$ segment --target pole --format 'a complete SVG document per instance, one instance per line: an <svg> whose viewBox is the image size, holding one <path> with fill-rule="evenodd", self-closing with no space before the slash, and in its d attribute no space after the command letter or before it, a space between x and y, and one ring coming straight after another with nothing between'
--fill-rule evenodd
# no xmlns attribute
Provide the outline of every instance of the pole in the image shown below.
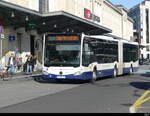
<svg viewBox="0 0 150 116"><path fill-rule="evenodd" d="M42 61L42 65L44 68L44 63L45 51L45 33L43 36L43 52Z"/></svg>
<svg viewBox="0 0 150 116"><path fill-rule="evenodd" d="M1 60L0 58L1 62L0 62L2 66L2 60L3 54L2 53L3 49L2 51L3 48L2 43L2 38L0 36L1 45L1 49L0 47L1 51L0 54L1 52Z"/></svg>
<svg viewBox="0 0 150 116"><path fill-rule="evenodd" d="M92 14L94 14L94 0L92 0Z"/></svg>

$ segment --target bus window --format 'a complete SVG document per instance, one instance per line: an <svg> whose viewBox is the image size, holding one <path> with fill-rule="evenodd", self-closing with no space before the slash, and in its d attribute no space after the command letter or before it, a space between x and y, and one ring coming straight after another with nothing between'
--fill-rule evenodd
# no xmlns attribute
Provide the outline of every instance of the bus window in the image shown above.
<svg viewBox="0 0 150 116"><path fill-rule="evenodd" d="M94 42L91 38L86 38L84 39L83 50L83 57L82 55L83 61L82 59L83 63L83 66L88 66L88 65L96 60L95 54L96 50L95 52L96 49L96 46Z"/></svg>
<svg viewBox="0 0 150 116"><path fill-rule="evenodd" d="M84 66L88 66L92 61L92 57L94 54L94 52L90 49L89 44L84 43L86 44L84 44L83 53L83 58L82 56L83 60L83 64Z"/></svg>

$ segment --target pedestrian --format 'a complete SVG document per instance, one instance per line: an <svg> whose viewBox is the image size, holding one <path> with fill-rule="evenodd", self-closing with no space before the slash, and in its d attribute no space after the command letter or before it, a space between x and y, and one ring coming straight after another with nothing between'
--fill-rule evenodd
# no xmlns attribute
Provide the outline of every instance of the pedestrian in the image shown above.
<svg viewBox="0 0 150 116"><path fill-rule="evenodd" d="M3 78L3 69L0 63L0 78Z"/></svg>
<svg viewBox="0 0 150 116"><path fill-rule="evenodd" d="M8 61L9 72L11 75L11 76L15 74L16 72L17 64L16 59L13 53L12 53Z"/></svg>
<svg viewBox="0 0 150 116"><path fill-rule="evenodd" d="M17 67L18 71L21 71L22 69L23 64L22 61L22 57L20 57L19 59L18 57L17 63Z"/></svg>
<svg viewBox="0 0 150 116"><path fill-rule="evenodd" d="M26 73L27 71L27 60L29 56L30 55L26 55L23 61L23 72Z"/></svg>
<svg viewBox="0 0 150 116"><path fill-rule="evenodd" d="M32 72L33 61L33 57L34 56L30 55L29 56L26 63L27 65L27 70L26 74L29 75L27 74L32 74L33 70Z"/></svg>
<svg viewBox="0 0 150 116"><path fill-rule="evenodd" d="M34 71L35 66L37 63L37 56L34 56L33 58L32 69L33 73Z"/></svg>
<svg viewBox="0 0 150 116"><path fill-rule="evenodd" d="M8 68L6 67L2 68L0 68L0 78L4 80L4 78L10 77L9 76L8 71Z"/></svg>

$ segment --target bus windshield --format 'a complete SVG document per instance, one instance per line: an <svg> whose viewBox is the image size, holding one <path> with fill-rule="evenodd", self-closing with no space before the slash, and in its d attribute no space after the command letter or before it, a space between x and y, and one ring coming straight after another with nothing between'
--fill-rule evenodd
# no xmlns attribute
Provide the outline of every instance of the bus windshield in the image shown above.
<svg viewBox="0 0 150 116"><path fill-rule="evenodd" d="M80 50L81 46L79 41L63 41L65 40L57 41L47 41L49 40L46 41L45 50L44 65L48 67L55 66L59 66L76 67L80 66Z"/></svg>

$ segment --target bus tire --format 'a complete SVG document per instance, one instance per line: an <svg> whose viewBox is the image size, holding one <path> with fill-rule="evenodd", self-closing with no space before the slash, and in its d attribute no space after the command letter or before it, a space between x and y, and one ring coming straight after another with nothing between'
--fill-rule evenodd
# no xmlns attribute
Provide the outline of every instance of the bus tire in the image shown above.
<svg viewBox="0 0 150 116"><path fill-rule="evenodd" d="M133 66L131 65L129 73L131 75L133 75Z"/></svg>
<svg viewBox="0 0 150 116"><path fill-rule="evenodd" d="M113 78L116 78L117 76L117 70L116 66L115 66L113 74Z"/></svg>
<svg viewBox="0 0 150 116"><path fill-rule="evenodd" d="M95 83L97 79L97 73L96 75L97 71L95 69L93 72L92 79L90 81L91 83Z"/></svg>

